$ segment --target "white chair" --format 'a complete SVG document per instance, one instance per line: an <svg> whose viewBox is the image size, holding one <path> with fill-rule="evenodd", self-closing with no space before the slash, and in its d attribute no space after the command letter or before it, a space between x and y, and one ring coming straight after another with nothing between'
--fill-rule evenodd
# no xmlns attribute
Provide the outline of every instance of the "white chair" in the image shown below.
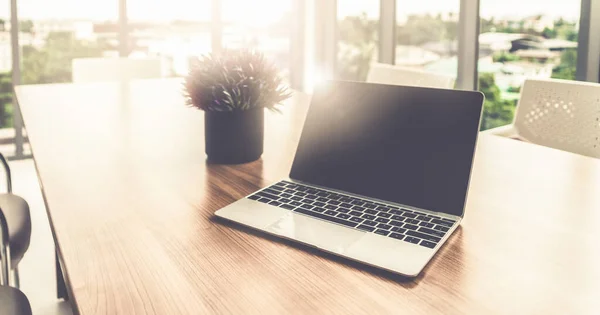
<svg viewBox="0 0 600 315"><path fill-rule="evenodd" d="M372 64L367 78L367 82L374 83L396 85L415 86L450 89L454 88L455 82L455 78L451 76L409 68L386 64L375 63Z"/></svg>
<svg viewBox="0 0 600 315"><path fill-rule="evenodd" d="M600 158L600 84L576 81L549 79L527 79L521 89L521 93L514 119L512 124L484 131L485 133L514 138L558 149L596 158Z"/></svg>
<svg viewBox="0 0 600 315"><path fill-rule="evenodd" d="M141 79L160 78L162 74L161 60L149 58L141 59L117 58L77 58L72 60L72 78L74 83L84 83L110 81L124 81L134 79Z"/></svg>

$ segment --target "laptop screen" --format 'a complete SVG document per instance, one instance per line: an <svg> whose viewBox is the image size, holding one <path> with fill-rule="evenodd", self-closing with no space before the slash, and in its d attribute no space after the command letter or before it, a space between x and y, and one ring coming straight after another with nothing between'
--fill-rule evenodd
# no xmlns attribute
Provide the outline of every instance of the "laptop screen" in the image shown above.
<svg viewBox="0 0 600 315"><path fill-rule="evenodd" d="M433 211L457 215L463 214L483 102L483 94L478 92L333 81L318 88L313 96L291 171L290 178L325 187Z"/></svg>

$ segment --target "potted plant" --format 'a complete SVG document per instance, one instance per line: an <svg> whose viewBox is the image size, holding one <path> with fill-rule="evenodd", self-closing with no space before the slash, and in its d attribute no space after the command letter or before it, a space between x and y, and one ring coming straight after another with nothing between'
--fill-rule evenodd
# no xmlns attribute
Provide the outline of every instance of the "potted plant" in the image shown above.
<svg viewBox="0 0 600 315"><path fill-rule="evenodd" d="M282 79L276 66L270 62L260 52L245 50L228 50L219 55L212 54L203 56L198 59L192 64L189 75L185 78L185 94L188 105L205 111L205 149L209 163L235 164L244 163L256 160L262 155L263 149L264 127L264 108L271 110L278 111L277 106L290 97L292 93L282 83Z"/></svg>

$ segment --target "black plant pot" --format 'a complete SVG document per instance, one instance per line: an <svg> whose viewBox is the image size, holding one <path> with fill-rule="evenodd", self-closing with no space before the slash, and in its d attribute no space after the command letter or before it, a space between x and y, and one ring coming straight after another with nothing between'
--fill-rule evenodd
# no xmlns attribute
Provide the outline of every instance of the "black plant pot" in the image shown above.
<svg viewBox="0 0 600 315"><path fill-rule="evenodd" d="M250 162L258 159L263 154L264 122L264 109L261 107L253 109L225 112L205 111L205 149L209 163L224 164L238 164Z"/></svg>

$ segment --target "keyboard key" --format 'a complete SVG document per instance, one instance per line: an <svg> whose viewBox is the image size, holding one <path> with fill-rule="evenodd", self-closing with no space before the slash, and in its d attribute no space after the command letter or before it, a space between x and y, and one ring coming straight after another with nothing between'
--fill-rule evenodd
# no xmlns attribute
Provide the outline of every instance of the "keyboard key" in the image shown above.
<svg viewBox="0 0 600 315"><path fill-rule="evenodd" d="M261 198L257 200L260 202L267 203L268 203L272 201L271 199L267 198Z"/></svg>
<svg viewBox="0 0 600 315"><path fill-rule="evenodd" d="M268 203L271 205L278 206L282 205L281 204L281 202L276 201L272 201Z"/></svg>
<svg viewBox="0 0 600 315"><path fill-rule="evenodd" d="M321 192L317 194L317 196L322 197L328 197L329 195L329 194L325 192Z"/></svg>
<svg viewBox="0 0 600 315"><path fill-rule="evenodd" d="M385 218L390 218L392 215L390 213L380 212L376 214L378 215L377 216Z"/></svg>
<svg viewBox="0 0 600 315"><path fill-rule="evenodd" d="M424 240L420 242L419 245L430 248L434 249L437 243L426 241Z"/></svg>
<svg viewBox="0 0 600 315"><path fill-rule="evenodd" d="M352 204L346 203L342 203L341 202L340 207L348 208L352 208L353 206Z"/></svg>
<svg viewBox="0 0 600 315"><path fill-rule="evenodd" d="M275 195L264 192L260 191L262 192L257 193L258 195L262 197L272 199L270 200L275 200L279 199L279 197Z"/></svg>
<svg viewBox="0 0 600 315"><path fill-rule="evenodd" d="M404 239L405 236L401 234L395 233L392 232L389 236L390 237L400 240Z"/></svg>
<svg viewBox="0 0 600 315"><path fill-rule="evenodd" d="M334 205L333 205L328 204L323 207L330 210L336 210L338 207Z"/></svg>
<svg viewBox="0 0 600 315"><path fill-rule="evenodd" d="M296 201L301 201L302 199L302 197L295 196L289 199Z"/></svg>
<svg viewBox="0 0 600 315"><path fill-rule="evenodd" d="M419 216L415 219L422 221L428 221L431 219L423 215L421 215Z"/></svg>
<svg viewBox="0 0 600 315"><path fill-rule="evenodd" d="M314 203L314 200L308 199L304 199L301 201L305 204L310 204Z"/></svg>
<svg viewBox="0 0 600 315"><path fill-rule="evenodd" d="M415 244L418 244L420 241L420 239L408 236L406 237L405 237L404 241Z"/></svg>
<svg viewBox="0 0 600 315"><path fill-rule="evenodd" d="M420 223L420 221L415 219L410 219L408 218L403 221L410 224L415 224L415 225Z"/></svg>
<svg viewBox="0 0 600 315"><path fill-rule="evenodd" d="M401 216L395 215L391 217L391 219L401 222L403 222L406 218Z"/></svg>
<svg viewBox="0 0 600 315"><path fill-rule="evenodd" d="M296 201L292 201L288 203L291 205L296 206L300 206L303 204L300 202Z"/></svg>
<svg viewBox="0 0 600 315"><path fill-rule="evenodd" d="M380 229L378 229L373 233L381 235L386 236L389 234L389 231L387 231Z"/></svg>
<svg viewBox="0 0 600 315"><path fill-rule="evenodd" d="M407 231L406 234L414 237L418 237L418 238L438 243L441 239L437 237L433 236L423 233L415 231Z"/></svg>
<svg viewBox="0 0 600 315"><path fill-rule="evenodd" d="M383 218L379 217L375 219L376 222L385 223L389 223L390 220L388 219Z"/></svg>
<svg viewBox="0 0 600 315"><path fill-rule="evenodd" d="M290 198L294 195L287 193L283 193L279 195L280 197L285 198Z"/></svg>
<svg viewBox="0 0 600 315"><path fill-rule="evenodd" d="M374 209L376 208L376 205L375 204L367 203L364 205L365 208Z"/></svg>
<svg viewBox="0 0 600 315"><path fill-rule="evenodd" d="M291 202L291 200L286 198L281 198L277 201L279 201L283 203L287 203Z"/></svg>
<svg viewBox="0 0 600 315"><path fill-rule="evenodd" d="M340 205L341 203L341 202L334 200L330 200L326 202L333 205Z"/></svg>
<svg viewBox="0 0 600 315"><path fill-rule="evenodd" d="M434 224L425 222L421 222L419 225L420 226L429 228L433 228L434 226Z"/></svg>
<svg viewBox="0 0 600 315"><path fill-rule="evenodd" d="M366 219L363 223L363 224L373 226L377 226L379 223L375 221L367 220Z"/></svg>
<svg viewBox="0 0 600 315"><path fill-rule="evenodd" d="M397 227L392 227L391 231L394 232L401 233L405 233L407 230L403 228Z"/></svg>
<svg viewBox="0 0 600 315"><path fill-rule="evenodd" d="M339 208L336 210L343 213L347 213L351 211L350 210L345 208Z"/></svg>
<svg viewBox="0 0 600 315"><path fill-rule="evenodd" d="M356 228L366 231L371 232L373 232L376 228L365 225L360 225Z"/></svg>
<svg viewBox="0 0 600 315"><path fill-rule="evenodd" d="M271 186L270 185L269 189L278 190L276 191L281 191L285 190L285 188L281 186L275 185Z"/></svg>
<svg viewBox="0 0 600 315"><path fill-rule="evenodd" d="M303 192L297 192L296 191L295 196L302 197L306 196L307 194Z"/></svg>
<svg viewBox="0 0 600 315"><path fill-rule="evenodd" d="M372 215L368 214L364 214L362 217L369 220L373 220L377 218L376 217Z"/></svg>
<svg viewBox="0 0 600 315"><path fill-rule="evenodd" d="M364 202L357 200L353 200L355 201L351 202L351 204L361 206L365 204Z"/></svg>
<svg viewBox="0 0 600 315"><path fill-rule="evenodd" d="M299 207L309 210L314 208L314 206L312 205L304 204Z"/></svg>
<svg viewBox="0 0 600 315"><path fill-rule="evenodd" d="M445 226L448 227L452 227L453 225L453 223L451 222L435 219L434 219L430 221L432 223Z"/></svg>
<svg viewBox="0 0 600 315"><path fill-rule="evenodd" d="M288 210L292 210L296 208L297 207L290 205L286 204L282 204L278 206L280 207Z"/></svg>
<svg viewBox="0 0 600 315"><path fill-rule="evenodd" d="M352 216L349 220L353 222L355 222L360 223L364 221L364 219L354 216Z"/></svg>
<svg viewBox="0 0 600 315"><path fill-rule="evenodd" d="M336 216L343 219L350 219L351 217L350 215L342 213L340 213Z"/></svg>
<svg viewBox="0 0 600 315"><path fill-rule="evenodd" d="M326 213L324 214L335 216L339 213L338 212L333 210L328 210L324 212Z"/></svg>
<svg viewBox="0 0 600 315"><path fill-rule="evenodd" d="M413 230L417 230L418 228L418 226L410 224L405 224L403 227L407 229Z"/></svg>
<svg viewBox="0 0 600 315"><path fill-rule="evenodd" d="M354 206L350 209L361 211L365 210L365 208L361 206Z"/></svg>
<svg viewBox="0 0 600 315"><path fill-rule="evenodd" d="M429 234L442 238L447 233L439 231L427 228L422 227L418 229L418 231Z"/></svg>
<svg viewBox="0 0 600 315"><path fill-rule="evenodd" d="M278 195L282 192L272 189L268 188L266 189L265 189L260 192L265 193L276 195Z"/></svg>
<svg viewBox="0 0 600 315"><path fill-rule="evenodd" d="M309 189L306 187L298 187L297 190L301 192L305 192Z"/></svg>
<svg viewBox="0 0 600 315"><path fill-rule="evenodd" d="M291 194L295 192L293 189L287 189L283 191L285 192L283 193L286 193Z"/></svg>
<svg viewBox="0 0 600 315"><path fill-rule="evenodd" d="M391 209L385 206L378 206L376 209L380 211L387 211L391 210Z"/></svg>
<svg viewBox="0 0 600 315"><path fill-rule="evenodd" d="M318 207L322 207L325 206L325 203L321 202L315 202L312 204Z"/></svg>
<svg viewBox="0 0 600 315"><path fill-rule="evenodd" d="M326 211L325 210L324 208L316 207L311 210L314 211L321 213Z"/></svg>
<svg viewBox="0 0 600 315"><path fill-rule="evenodd" d="M316 199L317 197L318 196L311 194L309 194L305 196L305 198L310 199Z"/></svg>
<svg viewBox="0 0 600 315"><path fill-rule="evenodd" d="M320 191L318 191L314 189L309 189L306 191L308 194L315 195ZM315 197L316 199L316 196Z"/></svg>
<svg viewBox="0 0 600 315"><path fill-rule="evenodd" d="M389 223L389 224L394 226L401 227L405 224L403 223L398 221L392 220Z"/></svg>
<svg viewBox="0 0 600 315"><path fill-rule="evenodd" d="M394 214L398 215L402 215L400 214L404 213L404 211L393 209L388 212Z"/></svg>
<svg viewBox="0 0 600 315"><path fill-rule="evenodd" d="M390 230L392 227L393 226L389 225L386 224L381 223L377 225L378 228L386 230Z"/></svg>
<svg viewBox="0 0 600 315"><path fill-rule="evenodd" d="M316 199L317 201L322 202L327 202L328 200L329 199L322 197L320 197Z"/></svg>
<svg viewBox="0 0 600 315"><path fill-rule="evenodd" d="M353 200L348 197L343 197L339 199L339 201L344 202L346 202L347 203L352 201Z"/></svg>
<svg viewBox="0 0 600 315"><path fill-rule="evenodd" d="M442 226L438 225L434 227L434 229L445 232L449 231L449 228Z"/></svg>
<svg viewBox="0 0 600 315"><path fill-rule="evenodd" d="M356 211L351 211L350 214L354 216L362 216L363 214L362 212Z"/></svg>
<svg viewBox="0 0 600 315"><path fill-rule="evenodd" d="M359 224L353 222L349 222L349 221L338 218L325 215L300 208L297 208L295 212L301 213L328 221L336 223L350 227L355 227Z"/></svg>
<svg viewBox="0 0 600 315"><path fill-rule="evenodd" d="M416 218L417 216L416 214L405 212L406 213L402 214L402 216L410 218Z"/></svg>
<svg viewBox="0 0 600 315"><path fill-rule="evenodd" d="M450 219L446 218L442 218L442 220L447 221L452 223L452 224L456 222L455 220Z"/></svg>
<svg viewBox="0 0 600 315"><path fill-rule="evenodd" d="M370 214L375 215L380 212L377 212L379 211L368 209L367 209L363 212Z"/></svg>
<svg viewBox="0 0 600 315"><path fill-rule="evenodd" d="M252 195L247 197L252 200L257 200L261 198L259 195Z"/></svg>

